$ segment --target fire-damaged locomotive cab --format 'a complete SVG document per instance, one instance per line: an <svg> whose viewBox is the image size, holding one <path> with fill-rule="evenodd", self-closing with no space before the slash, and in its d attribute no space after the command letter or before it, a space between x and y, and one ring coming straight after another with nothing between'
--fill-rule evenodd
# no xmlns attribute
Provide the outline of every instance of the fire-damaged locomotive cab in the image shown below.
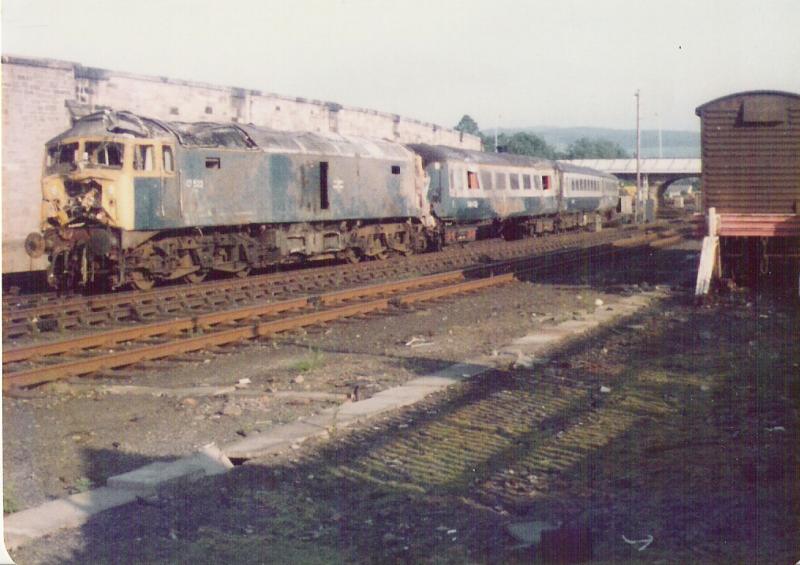
<svg viewBox="0 0 800 565"><path fill-rule="evenodd" d="M393 252L408 253L425 250L435 237L435 226L425 207L414 154L397 143L344 136L270 131L250 125L165 123L124 112L103 111L81 119L68 131L47 143L43 181L42 234L30 234L25 246L31 256L50 255L49 283L59 289L100 284L114 288L127 285L148 289L155 281L181 278L196 283L213 270L244 275L251 270L279 263L311 259L381 257Z"/></svg>

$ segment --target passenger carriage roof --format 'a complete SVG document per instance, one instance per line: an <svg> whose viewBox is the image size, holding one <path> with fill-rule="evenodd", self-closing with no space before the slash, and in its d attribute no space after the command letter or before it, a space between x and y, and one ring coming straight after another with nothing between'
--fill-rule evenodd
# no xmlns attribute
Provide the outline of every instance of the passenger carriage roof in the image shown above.
<svg viewBox="0 0 800 565"><path fill-rule="evenodd" d="M107 110L89 115L77 121L70 129L49 141L48 145L68 137L122 135L141 138L158 138L169 137L176 138L181 145L188 147L204 147L259 150L270 153L316 154L330 156L360 157L393 160L408 160L411 154L403 145L391 141L364 137L325 133L277 131L249 124L198 122L199 123L167 122L138 116L128 112L116 112Z"/></svg>
<svg viewBox="0 0 800 565"><path fill-rule="evenodd" d="M408 144L409 148L421 156L426 163L432 162L455 161L469 162L479 164L530 167L552 166L554 162L544 159L507 153L491 153L439 145L415 144Z"/></svg>
<svg viewBox="0 0 800 565"><path fill-rule="evenodd" d="M615 176L608 173L591 168L572 164L562 161L556 161L556 167L559 171L580 174L599 176L617 181L618 180Z"/></svg>

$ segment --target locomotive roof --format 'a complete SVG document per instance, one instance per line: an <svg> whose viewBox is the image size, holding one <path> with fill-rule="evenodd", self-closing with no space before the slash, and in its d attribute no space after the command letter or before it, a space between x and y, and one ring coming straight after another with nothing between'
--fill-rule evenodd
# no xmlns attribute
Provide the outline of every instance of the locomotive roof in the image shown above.
<svg viewBox="0 0 800 565"><path fill-rule="evenodd" d="M410 152L402 145L392 141L356 136L326 133L278 131L249 124L200 122L196 123L168 122L140 116L127 112L105 110L91 114L80 119L68 130L50 140L48 145L68 137L121 135L138 138L176 138L181 145L188 147L208 147L259 150L270 153L287 153L353 156L382 159L407 159Z"/></svg>
<svg viewBox="0 0 800 565"><path fill-rule="evenodd" d="M427 162L445 161L449 160L469 162L478 164L495 165L525 166L529 167L547 165L552 166L553 162L546 159L507 153L491 153L439 145L417 144L409 144L408 147L418 154Z"/></svg>

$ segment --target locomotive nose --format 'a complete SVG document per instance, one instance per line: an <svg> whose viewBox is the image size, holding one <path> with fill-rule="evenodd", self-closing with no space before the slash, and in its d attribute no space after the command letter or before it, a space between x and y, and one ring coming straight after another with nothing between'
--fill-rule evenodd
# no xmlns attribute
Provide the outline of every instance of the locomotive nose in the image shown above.
<svg viewBox="0 0 800 565"><path fill-rule="evenodd" d="M46 247L45 238L39 232L33 232L26 237L24 245L26 253L32 258L39 258L44 254Z"/></svg>

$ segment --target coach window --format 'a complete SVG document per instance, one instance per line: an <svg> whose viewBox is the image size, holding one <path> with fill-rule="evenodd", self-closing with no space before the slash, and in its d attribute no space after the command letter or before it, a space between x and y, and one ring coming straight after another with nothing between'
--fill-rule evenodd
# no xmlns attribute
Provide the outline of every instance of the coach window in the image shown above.
<svg viewBox="0 0 800 565"><path fill-rule="evenodd" d="M174 159L173 150L171 146L165 145L162 148L163 172L170 173L174 172Z"/></svg>
<svg viewBox="0 0 800 565"><path fill-rule="evenodd" d="M496 176L495 181L495 185L498 190L503 190L507 188L507 173L502 172L498 172L495 176Z"/></svg>
<svg viewBox="0 0 800 565"><path fill-rule="evenodd" d="M531 180L531 176L528 174L523 174L522 177L523 185L523 189L526 190L530 190L532 187Z"/></svg>
<svg viewBox="0 0 800 565"><path fill-rule="evenodd" d="M467 183L468 189L479 189L478 177L477 172L467 170Z"/></svg>
<svg viewBox="0 0 800 565"><path fill-rule="evenodd" d="M546 176L542 176L542 189L545 190L549 190L550 188L550 176L544 175Z"/></svg>
<svg viewBox="0 0 800 565"><path fill-rule="evenodd" d="M485 190L492 190L493 186L492 175L491 171L481 171L480 176L481 188Z"/></svg>
<svg viewBox="0 0 800 565"><path fill-rule="evenodd" d="M134 169L142 171L154 171L154 149L152 145L136 145L134 155Z"/></svg>
<svg viewBox="0 0 800 565"><path fill-rule="evenodd" d="M513 190L519 190L520 186L519 179L519 175L516 173L511 173L510 175L509 173L510 188Z"/></svg>

